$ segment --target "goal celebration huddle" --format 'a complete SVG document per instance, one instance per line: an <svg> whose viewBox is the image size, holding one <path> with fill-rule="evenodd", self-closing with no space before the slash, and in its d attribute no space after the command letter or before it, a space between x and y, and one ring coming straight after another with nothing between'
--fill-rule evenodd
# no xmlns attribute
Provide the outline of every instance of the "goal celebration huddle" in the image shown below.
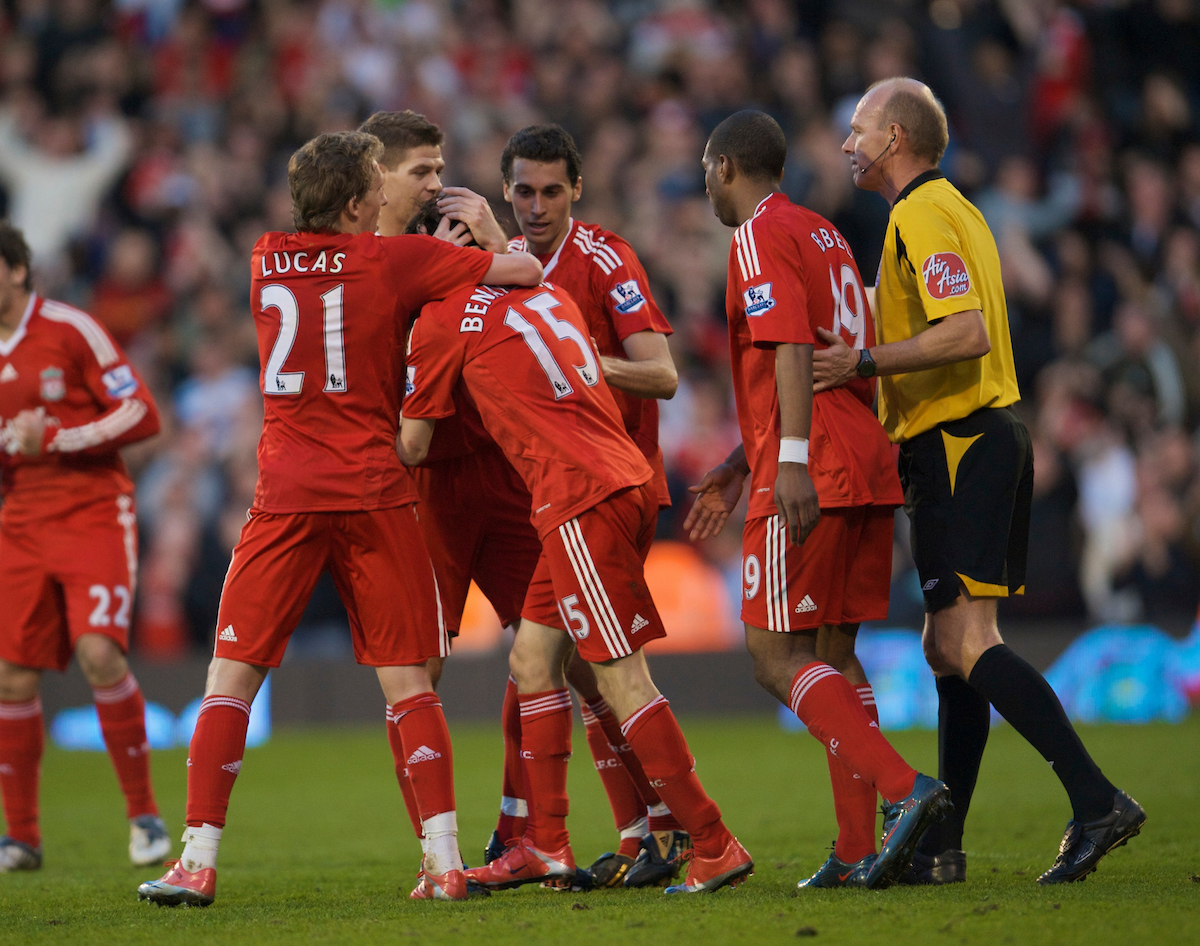
<svg viewBox="0 0 1200 946"><path fill-rule="evenodd" d="M633 247L618 235L571 216L584 184L583 159L559 125L530 125L508 139L497 170L521 235L510 241L481 195L441 184L443 133L421 114L379 111L356 131L321 134L294 153L287 168L295 232L263 234L250 259L250 305L257 335L264 409L256 492L221 591L212 663L188 757L184 849L135 894L160 905L211 905L217 897L217 858L243 760L251 704L271 667L278 667L314 586L327 569L347 610L356 662L377 669L398 787L424 854L412 899L461 900L531 883L562 889L663 887L668 895L708 892L747 881L755 859L737 838L738 811L720 809L701 782L705 769L649 671L644 645L668 634L643 574L660 509L671 504L658 438L658 402L677 390L667 323ZM756 681L796 715L825 749L838 828L834 851L798 882L800 889L960 883L968 875L963 833L994 709L1053 766L1072 808L1062 844L1038 884L1080 881L1142 828L1146 812L1102 774L1043 677L1001 640L996 600L1024 590L1033 470L1031 439L1011 406L1019 400L996 244L981 215L937 170L947 144L945 112L928 87L907 78L876 83L858 103L844 150L855 186L879 193L892 208L873 297L839 229L781 192L787 141L772 117L749 109L723 120L697 156L715 216L732 231L726 288L729 360L742 444L696 484L684 527L696 543L720 534L745 491L742 621ZM138 569L133 488L117 451L158 431L154 398L106 330L83 311L36 295L22 233L0 224L0 714L0 782L7 833L0 840L0 872L42 867L38 788L43 739L39 676L76 656L94 692L104 738L126 800L132 862L157 865L173 847L154 800L140 689L125 660ZM514 635L501 719L505 753L495 826L480 866L458 837L453 748L437 688L474 581ZM887 619L895 510L905 507L927 611L922 643L940 695L938 773L918 773L882 735L871 686L854 652L860 623ZM614 817L612 850L578 861L567 826L573 699Z"/></svg>

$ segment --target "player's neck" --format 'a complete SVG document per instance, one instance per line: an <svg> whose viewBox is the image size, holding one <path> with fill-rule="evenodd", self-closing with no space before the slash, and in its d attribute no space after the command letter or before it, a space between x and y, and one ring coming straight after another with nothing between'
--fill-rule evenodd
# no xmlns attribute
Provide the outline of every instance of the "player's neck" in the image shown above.
<svg viewBox="0 0 1200 946"><path fill-rule="evenodd" d="M17 331L28 305L32 294L27 291L22 291L11 296L8 301L8 305L0 309L0 341L6 341Z"/></svg>
<svg viewBox="0 0 1200 946"><path fill-rule="evenodd" d="M767 183L747 182L747 186L741 189L735 196L735 211L739 226L754 216L760 204L766 199L776 193L780 193L781 189L777 184Z"/></svg>

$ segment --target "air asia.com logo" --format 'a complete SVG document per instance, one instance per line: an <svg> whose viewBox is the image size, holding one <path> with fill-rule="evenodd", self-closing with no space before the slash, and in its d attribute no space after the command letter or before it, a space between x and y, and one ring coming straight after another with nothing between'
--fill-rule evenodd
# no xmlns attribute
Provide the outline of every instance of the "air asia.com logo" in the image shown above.
<svg viewBox="0 0 1200 946"><path fill-rule="evenodd" d="M949 252L931 254L925 261L922 268L922 274L927 291L933 299L940 300L966 294L970 289L970 277L964 262L958 254Z"/></svg>

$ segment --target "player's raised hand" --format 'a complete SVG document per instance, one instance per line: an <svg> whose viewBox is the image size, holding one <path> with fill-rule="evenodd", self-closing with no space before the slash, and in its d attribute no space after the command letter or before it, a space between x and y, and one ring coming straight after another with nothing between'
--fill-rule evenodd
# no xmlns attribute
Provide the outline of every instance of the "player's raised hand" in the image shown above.
<svg viewBox="0 0 1200 946"><path fill-rule="evenodd" d="M722 463L705 474L700 483L689 487L690 492L698 495L684 522L684 529L688 531L690 540L699 541L719 534L739 500L743 489L745 473L728 463Z"/></svg>
<svg viewBox="0 0 1200 946"><path fill-rule="evenodd" d="M775 503L779 517L786 521L789 540L793 544L802 544L818 523L820 516L819 500L805 463L780 462L774 489Z"/></svg>
<svg viewBox="0 0 1200 946"><path fill-rule="evenodd" d="M466 246L472 242L473 236L466 223L457 222L448 216L443 216L436 230L432 235L436 238L460 246Z"/></svg>
<svg viewBox="0 0 1200 946"><path fill-rule="evenodd" d="M437 201L438 210L446 217L463 223L468 227L477 245L489 251L502 254L507 252L508 237L498 223L488 201L482 196L465 187L448 187L443 190Z"/></svg>
<svg viewBox="0 0 1200 946"><path fill-rule="evenodd" d="M830 331L822 327L817 327L816 332L820 339L830 347L823 349L814 349L812 359L813 368L814 392L821 392L838 386L855 377L858 360L858 352L848 346L841 335Z"/></svg>
<svg viewBox="0 0 1200 946"><path fill-rule="evenodd" d="M37 456L42 452L46 423L45 408L39 407L35 410L21 410L12 421L10 442L8 446L9 452L17 452L29 456Z"/></svg>

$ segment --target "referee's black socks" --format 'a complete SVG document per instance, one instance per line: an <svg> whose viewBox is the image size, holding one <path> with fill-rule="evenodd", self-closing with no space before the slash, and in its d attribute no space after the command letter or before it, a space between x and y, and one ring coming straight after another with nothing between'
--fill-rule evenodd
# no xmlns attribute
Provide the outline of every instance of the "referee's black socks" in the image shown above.
<svg viewBox="0 0 1200 946"><path fill-rule="evenodd" d="M1051 765L1070 797L1074 820L1083 822L1094 821L1110 813L1117 790L1094 763L1068 719L1056 694L1038 671L1006 645L999 644L985 651L978 659L968 681Z"/></svg>
<svg viewBox="0 0 1200 946"><path fill-rule="evenodd" d="M936 680L939 699L938 747L939 751L939 778L950 790L953 807L942 821L934 824L927 830L919 845L922 854L937 855L948 850L962 850L964 826L988 736L990 723L990 707L986 698L959 676L941 676Z"/></svg>

